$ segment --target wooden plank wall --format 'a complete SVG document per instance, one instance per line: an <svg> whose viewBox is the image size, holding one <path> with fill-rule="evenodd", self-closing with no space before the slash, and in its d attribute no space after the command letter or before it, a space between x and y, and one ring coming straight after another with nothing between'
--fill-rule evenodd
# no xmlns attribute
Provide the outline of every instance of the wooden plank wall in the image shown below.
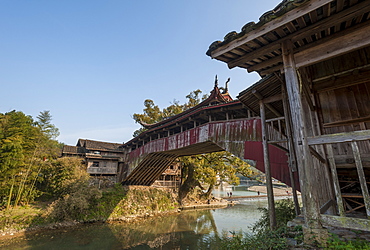
<svg viewBox="0 0 370 250"><path fill-rule="evenodd" d="M311 148L311 153L313 160L313 166L315 170L315 178L318 182L319 187L317 187L320 206L322 206L330 200L335 200L334 190L332 183L330 170L328 166L324 160L326 158L326 154L323 145L316 145ZM317 111L317 105L313 94L312 93L312 88L311 77L308 71L301 69L299 72L299 77L302 84L302 97L303 112L305 115L305 124L307 131L307 136L317 136L321 135L320 122ZM332 208L328 212L332 214L335 212Z"/></svg>
<svg viewBox="0 0 370 250"><path fill-rule="evenodd" d="M317 65L311 67L311 73L317 81L314 85L315 90L319 104L319 115L322 122L321 130L323 134L328 134L354 131L370 129L370 77L365 77L370 75L370 48L365 48L345 56L323 62ZM352 149L350 143L333 144L334 155L337 159L352 156ZM361 154L366 155L370 153L370 143L367 141L359 142L359 149Z"/></svg>

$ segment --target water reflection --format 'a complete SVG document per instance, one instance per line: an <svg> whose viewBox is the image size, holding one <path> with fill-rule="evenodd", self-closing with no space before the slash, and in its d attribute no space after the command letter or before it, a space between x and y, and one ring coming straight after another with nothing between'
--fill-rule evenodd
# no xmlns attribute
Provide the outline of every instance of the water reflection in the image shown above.
<svg viewBox="0 0 370 250"><path fill-rule="evenodd" d="M206 210L185 211L178 214L152 218L142 222L129 224L125 223L103 224L86 225L73 229L44 232L36 235L30 234L23 238L18 238L6 246L2 246L2 249L108 249L199 249L204 239L212 235L220 234L224 231L249 231L248 227L261 217L257 207L266 207L266 200L255 200L253 201L244 201L234 206L222 209Z"/></svg>

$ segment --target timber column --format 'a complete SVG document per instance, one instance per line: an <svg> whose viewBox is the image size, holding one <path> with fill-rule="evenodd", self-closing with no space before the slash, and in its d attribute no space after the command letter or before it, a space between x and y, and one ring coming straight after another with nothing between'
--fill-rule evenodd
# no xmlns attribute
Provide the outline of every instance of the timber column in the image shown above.
<svg viewBox="0 0 370 250"><path fill-rule="evenodd" d="M320 211L318 202L317 187L319 187L315 178L312 159L307 140L307 134L305 124L305 118L303 112L301 92L302 86L298 79L296 66L294 58L293 47L291 40L285 40L282 44L282 52L286 86L290 108L292 123L292 131L294 140L294 144L297 158L297 165L300 178L300 184L304 209L305 224L310 230L321 229L322 227L320 221Z"/></svg>

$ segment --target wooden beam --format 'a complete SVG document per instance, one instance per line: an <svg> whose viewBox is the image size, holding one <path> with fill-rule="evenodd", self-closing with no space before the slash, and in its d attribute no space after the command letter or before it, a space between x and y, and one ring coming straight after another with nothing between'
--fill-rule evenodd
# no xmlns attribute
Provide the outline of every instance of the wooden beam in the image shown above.
<svg viewBox="0 0 370 250"><path fill-rule="evenodd" d="M294 142L294 147L296 151L296 156L298 164L298 170L300 178L300 183L302 194L302 199L305 208L304 210L305 222L308 227L317 229L321 228L319 220L320 211L317 192L317 188L319 188L313 167L312 158L310 154L307 138L307 133L305 125L305 118L303 112L302 98L300 94L300 83L298 79L296 64L295 64L293 52L293 46L290 40L285 40L282 44L285 77L286 87L288 95L292 123L292 127Z"/></svg>
<svg viewBox="0 0 370 250"><path fill-rule="evenodd" d="M247 70L250 73L254 71L258 71L265 68L270 67L275 64L282 63L283 61L282 56L277 56L271 59L266 60L260 63L248 67ZM283 65L279 65L279 69L283 67Z"/></svg>
<svg viewBox="0 0 370 250"><path fill-rule="evenodd" d="M326 162L325 158L320 155L314 148L310 146L309 148L312 155L316 157L314 158L316 158L322 163L326 164Z"/></svg>
<svg viewBox="0 0 370 250"><path fill-rule="evenodd" d="M334 203L332 199L330 199L330 200L325 203L325 204L320 207L320 213L323 214L331 207Z"/></svg>
<svg viewBox="0 0 370 250"><path fill-rule="evenodd" d="M294 42L299 41L306 37L330 28L336 24L339 23L350 20L355 17L370 10L370 6L365 1L359 4L343 11L339 12L328 18L325 18L311 25L301 29L288 35L283 38L286 39L290 39ZM228 62L229 69L243 64L256 58L260 57L265 54L272 51L277 50L281 41L277 40L269 44L246 54L243 58L238 58ZM248 72L257 71L266 67L270 65L276 64L278 62L282 62L282 56L278 56L247 68ZM262 65L264 62L267 65ZM270 61L274 59L274 62Z"/></svg>
<svg viewBox="0 0 370 250"><path fill-rule="evenodd" d="M359 131L347 132L332 134L310 137L307 138L309 146L310 145L329 144L333 143L348 142L354 141L369 140L370 138L370 130L361 130Z"/></svg>
<svg viewBox="0 0 370 250"><path fill-rule="evenodd" d="M283 116L281 117L279 117L266 120L266 124L267 123L275 121L280 121L285 120L285 117Z"/></svg>
<svg viewBox="0 0 370 250"><path fill-rule="evenodd" d="M262 140L264 160L264 164L266 177L266 183L268 199L269 218L270 220L270 227L272 230L276 228L277 223L276 221L275 208L273 191L272 180L270 164L269 157L269 152L268 145L266 121L264 104L261 100L260 103L260 109L262 133Z"/></svg>
<svg viewBox="0 0 370 250"><path fill-rule="evenodd" d="M331 171L334 188L337 205L338 211L340 216L345 216L345 211L343 203L339 181L336 168L332 146L333 145L328 144L327 146L326 144L326 148L328 156L329 166Z"/></svg>
<svg viewBox="0 0 370 250"><path fill-rule="evenodd" d="M358 123L365 122L369 122L370 120L370 116L368 116L359 118L345 120L334 122L328 123L324 123L323 126L325 128L327 128L339 126L345 126Z"/></svg>
<svg viewBox="0 0 370 250"><path fill-rule="evenodd" d="M240 65L238 64L242 64L253 60L261 56L262 55L269 53L272 51L279 50L281 46L280 43L275 43L275 44L267 46L261 47L261 48L254 51L250 52L245 55L231 61L227 63L230 70L231 69L235 67Z"/></svg>
<svg viewBox="0 0 370 250"><path fill-rule="evenodd" d="M303 67L311 65L334 57L342 55L361 48L366 47L370 45L370 20L354 27L319 40L304 47L300 48L300 52L295 53L294 57L296 63L296 67Z"/></svg>
<svg viewBox="0 0 370 250"><path fill-rule="evenodd" d="M293 21L298 18L304 15L309 13L314 10L332 2L334 0L316 0L318 1L310 2L294 9L294 11L290 11L280 17L273 20L250 32L244 36L238 39L236 39L229 43L211 52L212 59L224 54L242 45L255 39L280 27L282 27L288 23Z"/></svg>
<svg viewBox="0 0 370 250"><path fill-rule="evenodd" d="M271 104L267 103L266 106L267 108L277 116L280 117L282 116L279 111L276 110ZM264 97L256 90L252 90L252 94L258 99L262 101L263 101Z"/></svg>
<svg viewBox="0 0 370 250"><path fill-rule="evenodd" d="M288 160L289 164L289 172L292 190L293 194L293 198L295 206L295 211L297 216L301 213L298 198L296 185L295 181L294 174L297 170L297 168L296 163L297 163L295 150L294 147L294 143L292 137L293 136L291 126L290 112L290 108L287 99L287 94L285 84L283 84L281 89L284 113L285 122L286 128L286 132L288 143L289 156ZM276 77L283 83L284 83L281 78L277 75L275 74Z"/></svg>
<svg viewBox="0 0 370 250"><path fill-rule="evenodd" d="M328 226L342 228L347 228L357 230L370 231L370 220L366 219L355 218L349 217L345 217L329 215L321 215L320 218L321 221L324 226Z"/></svg>
<svg viewBox="0 0 370 250"><path fill-rule="evenodd" d="M265 104L273 102L280 101L282 100L282 95L280 94L276 94L278 95L271 96L263 99L263 101Z"/></svg>
<svg viewBox="0 0 370 250"><path fill-rule="evenodd" d="M368 188L366 182L366 178L364 172L360 154L357 142L353 141L351 143L353 153L355 160L358 176L361 188L365 206L368 219L369 217L370 219L370 197Z"/></svg>

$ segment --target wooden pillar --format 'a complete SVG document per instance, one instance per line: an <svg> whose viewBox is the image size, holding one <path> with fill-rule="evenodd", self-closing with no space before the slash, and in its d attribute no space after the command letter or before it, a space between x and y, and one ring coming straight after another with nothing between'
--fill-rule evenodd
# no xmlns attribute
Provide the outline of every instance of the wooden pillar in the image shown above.
<svg viewBox="0 0 370 250"><path fill-rule="evenodd" d="M289 156L289 171L294 202L296 215L300 215L300 208L298 200L297 191L295 183L294 175L293 173L297 171L296 164L296 158L293 140L292 139L292 134L290 118L290 109L286 99L287 95L285 86L282 86L282 97L284 113L286 132L288 144Z"/></svg>
<svg viewBox="0 0 370 250"><path fill-rule="evenodd" d="M333 152L332 145L331 144L327 144L326 147L326 152L327 150L329 164L332 176L334 187L336 199L339 215L345 217L345 211L343 203L339 181L337 173L335 161Z"/></svg>
<svg viewBox="0 0 370 250"><path fill-rule="evenodd" d="M265 109L263 101L262 100L259 102L260 106L260 112L262 128L262 138L264 161L264 165L266 178L266 182L268 199L268 206L270 223L270 227L272 230L276 228L276 219L275 208L273 190L271 172L269 158L268 142L266 141L268 140L267 135L266 120L265 113Z"/></svg>
<svg viewBox="0 0 370 250"><path fill-rule="evenodd" d="M303 111L301 93L301 87L298 78L294 58L292 41L286 39L282 44L282 53L284 66L284 70L288 97L291 111L292 126L294 142L294 147L296 152L298 172L300 177L300 185L302 193L302 199L304 207L304 214L306 226L310 228L315 228L317 229L322 228L320 221L320 209L318 201L317 188L319 187L316 182L313 164L307 140L307 135Z"/></svg>
<svg viewBox="0 0 370 250"><path fill-rule="evenodd" d="M358 175L363 197L366 210L367 217L370 218L370 198L365 176L361 159L360 154L357 143L356 141L352 141L351 144L355 161Z"/></svg>

